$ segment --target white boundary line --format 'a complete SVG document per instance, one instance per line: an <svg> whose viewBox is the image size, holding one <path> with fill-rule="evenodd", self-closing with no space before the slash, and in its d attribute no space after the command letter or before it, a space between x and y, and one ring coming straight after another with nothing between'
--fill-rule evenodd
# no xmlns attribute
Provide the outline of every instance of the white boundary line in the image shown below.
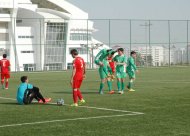
<svg viewBox="0 0 190 136"><path fill-rule="evenodd" d="M128 113L126 114L113 115L107 116L97 116L93 117L79 118L68 119L54 120L45 121L37 122L24 123L16 124L1 125L0 128L11 127L22 126L27 125L42 124L48 123L61 122L71 121L82 120L97 119L106 118L119 117L126 116L141 115L145 113L137 112L130 111L120 110L115 109L101 108L96 107L84 106L79 106L77 107L82 108L95 109L107 111L112 111L117 112ZM11 100L15 101L17 99L2 97L0 97L0 99ZM56 105L56 103L50 103L48 104ZM63 105L70 106L69 104L65 104Z"/></svg>
<svg viewBox="0 0 190 136"><path fill-rule="evenodd" d="M135 114L145 114L141 112L128 111L124 110L111 109L105 108L94 107L86 106L79 106L75 108L83 108L94 109L108 111L118 112L125 113L130 113L128 112ZM17 99L2 97L0 97L0 99L14 100L14 101ZM56 105L56 103L47 103L49 104ZM64 104L63 107L64 105L67 106L71 106L68 104Z"/></svg>
<svg viewBox="0 0 190 136"><path fill-rule="evenodd" d="M0 128L11 127L22 126L27 125L42 124L48 123L63 122L69 121L84 120L94 119L109 118L116 117L129 116L136 115L134 114L120 114L122 115L117 115L103 116L90 117L82 118L67 119L57 120L53 120L47 121L35 122L27 123L13 124L4 125L0 126Z"/></svg>

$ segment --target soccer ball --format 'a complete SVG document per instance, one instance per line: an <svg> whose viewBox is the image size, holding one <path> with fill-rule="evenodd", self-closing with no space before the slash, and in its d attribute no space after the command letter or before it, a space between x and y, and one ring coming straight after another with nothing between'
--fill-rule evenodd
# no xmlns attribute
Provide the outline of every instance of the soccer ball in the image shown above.
<svg viewBox="0 0 190 136"><path fill-rule="evenodd" d="M57 105L60 106L64 105L64 100L62 98L57 100Z"/></svg>

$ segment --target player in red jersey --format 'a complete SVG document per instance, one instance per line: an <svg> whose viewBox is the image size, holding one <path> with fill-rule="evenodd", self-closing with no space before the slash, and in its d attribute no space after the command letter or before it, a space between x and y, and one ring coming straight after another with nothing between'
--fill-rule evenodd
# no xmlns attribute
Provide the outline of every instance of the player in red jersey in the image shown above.
<svg viewBox="0 0 190 136"><path fill-rule="evenodd" d="M84 100L80 91L80 87L82 83L83 79L85 79L85 71L86 73L85 67L85 63L83 59L84 58L79 57L78 55L78 51L76 49L72 49L70 53L74 59L73 62L73 69L72 73L71 80L70 82L73 89L73 97L74 103L70 106L78 106L78 97L80 100L79 104L84 104L85 102L85 100Z"/></svg>
<svg viewBox="0 0 190 136"><path fill-rule="evenodd" d="M5 89L8 89L8 80L10 77L10 71L9 73L10 69L10 62L7 58L6 60L7 54L3 54L3 59L0 60L1 74L1 81L2 89L4 89L4 79L5 81Z"/></svg>

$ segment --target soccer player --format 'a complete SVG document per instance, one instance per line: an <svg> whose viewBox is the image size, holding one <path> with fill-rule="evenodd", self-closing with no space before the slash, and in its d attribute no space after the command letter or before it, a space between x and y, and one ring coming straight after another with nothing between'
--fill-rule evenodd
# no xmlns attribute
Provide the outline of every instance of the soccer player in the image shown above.
<svg viewBox="0 0 190 136"><path fill-rule="evenodd" d="M124 49L122 48L118 48L118 55L117 55L112 59L115 61L116 67L116 72L117 82L118 92L119 94L123 94L124 92L125 85L124 84L124 78L126 78L126 70L127 58L124 54Z"/></svg>
<svg viewBox="0 0 190 136"><path fill-rule="evenodd" d="M22 105L25 104L30 104L34 98L39 102L37 103L46 103L52 100L50 99L52 98L44 98L40 92L38 87L36 87L29 83L29 80L27 76L22 76L20 80L21 80L21 83L18 88L17 93L17 102Z"/></svg>
<svg viewBox="0 0 190 136"><path fill-rule="evenodd" d="M0 60L1 74L1 81L2 89L5 89L3 88L8 89L8 81L10 77L10 71L9 73L10 69L10 62L7 58L6 60L7 56L7 54L3 54L3 59ZM4 79L5 81L5 87L4 84Z"/></svg>
<svg viewBox="0 0 190 136"><path fill-rule="evenodd" d="M136 54L135 50L134 52L133 50L130 54L130 57L129 57L127 62L128 66L127 67L127 71L129 78L129 82L127 86L127 87L129 90L130 91L134 91L136 90L132 89L132 86L135 79L135 72L139 73L138 72L135 62Z"/></svg>
<svg viewBox="0 0 190 136"><path fill-rule="evenodd" d="M113 94L115 92L112 89L112 84L109 71L108 70L109 67L107 59L108 55L112 55L111 54L113 55L115 52L111 49L102 49L96 56L94 61L98 66L99 64L99 74L101 79L99 91L99 94L103 94L104 83L107 81L107 83L109 90L109 94Z"/></svg>
<svg viewBox="0 0 190 136"><path fill-rule="evenodd" d="M78 51L76 49L72 49L70 53L74 59L73 62L73 69L71 78L70 82L73 90L73 97L74 103L70 106L78 106L78 97L80 100L79 104L84 104L85 102L85 100L84 100L82 95L80 89L83 79L85 79L86 75L85 76L86 72L85 63L83 59L84 58L79 57L78 55Z"/></svg>

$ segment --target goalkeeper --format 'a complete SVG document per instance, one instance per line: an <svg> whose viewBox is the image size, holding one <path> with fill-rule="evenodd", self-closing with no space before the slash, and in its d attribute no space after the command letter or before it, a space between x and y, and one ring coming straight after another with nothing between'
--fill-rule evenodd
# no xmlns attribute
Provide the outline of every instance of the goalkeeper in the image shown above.
<svg viewBox="0 0 190 136"><path fill-rule="evenodd" d="M109 66L107 58L110 55L112 55L116 52L111 49L102 49L96 56L94 61L98 66L99 64L99 73L101 80L99 90L99 94L103 94L104 83L107 81L107 83L109 90L109 94L113 94L115 92L112 89L112 83L111 79L112 75L109 74L113 74L112 73L110 69L112 69Z"/></svg>

